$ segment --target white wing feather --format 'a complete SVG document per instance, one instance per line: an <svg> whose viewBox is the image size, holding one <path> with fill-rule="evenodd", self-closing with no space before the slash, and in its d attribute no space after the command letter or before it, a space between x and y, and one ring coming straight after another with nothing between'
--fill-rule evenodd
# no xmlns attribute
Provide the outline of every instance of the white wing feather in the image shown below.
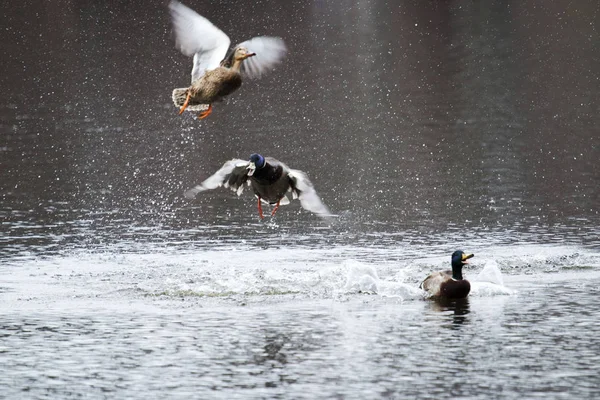
<svg viewBox="0 0 600 400"><path fill-rule="evenodd" d="M228 36L208 20L186 6L176 1L171 1L169 6L176 40L176 46L184 55L194 57L192 73L192 82L201 77L206 71L218 67L221 61L225 56L230 45L230 40Z"/></svg>
<svg viewBox="0 0 600 400"><path fill-rule="evenodd" d="M331 216L329 209L323 204L316 192L311 182L303 171L291 169L288 175L294 182L294 185L300 193L298 198L303 208L307 210L315 213L321 216Z"/></svg>
<svg viewBox="0 0 600 400"><path fill-rule="evenodd" d="M241 159L233 159L228 161L214 174L198 185L186 191L184 195L187 199L192 199L200 192L226 185L228 178L236 168L249 166L249 162ZM232 189L240 194L243 189L243 185Z"/></svg>
<svg viewBox="0 0 600 400"><path fill-rule="evenodd" d="M244 77L253 78L260 78L263 73L274 68L284 57L287 52L287 49L283 40L279 38L263 36L261 37L256 37L241 43L235 47L244 47L250 52L256 53L256 56L245 59L241 68L241 72Z"/></svg>

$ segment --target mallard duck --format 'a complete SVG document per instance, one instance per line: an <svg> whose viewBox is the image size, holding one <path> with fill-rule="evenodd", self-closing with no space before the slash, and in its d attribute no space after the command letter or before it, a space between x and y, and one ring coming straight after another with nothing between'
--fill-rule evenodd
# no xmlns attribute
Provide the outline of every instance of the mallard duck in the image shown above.
<svg viewBox="0 0 600 400"><path fill-rule="evenodd" d="M427 292L432 296L456 299L462 298L466 298L470 291L470 282L463 278L462 271L463 266L468 263L468 259L474 257L474 254L467 254L460 250L456 250L452 255L451 260L452 270L435 272L429 275L421 284L421 288Z"/></svg>
<svg viewBox="0 0 600 400"><path fill-rule="evenodd" d="M299 170L291 169L283 163L271 157L264 157L259 154L252 154L248 161L240 159L233 159L227 162L214 174L199 185L185 192L185 197L192 200L197 193L222 186L232 189L239 195L243 192L245 182L251 187L258 200L258 210L260 218L264 218L261 203L274 205L271 216L275 215L280 205L289 204L290 200L298 198L303 208L322 216L327 216L331 215L327 207L323 204L306 174Z"/></svg>
<svg viewBox="0 0 600 400"><path fill-rule="evenodd" d="M212 104L237 90L242 85L242 77L258 78L267 70L272 68L282 59L286 52L286 47L282 39L273 37L256 37L239 44L229 51L230 41L229 37L208 20L184 5L176 1L172 1L169 6L171 13L176 41L176 45L184 55L193 56L192 83L190 87L174 89L172 96L175 105L180 108L179 115L186 109L193 111L203 111L197 116L204 120L212 111Z"/></svg>

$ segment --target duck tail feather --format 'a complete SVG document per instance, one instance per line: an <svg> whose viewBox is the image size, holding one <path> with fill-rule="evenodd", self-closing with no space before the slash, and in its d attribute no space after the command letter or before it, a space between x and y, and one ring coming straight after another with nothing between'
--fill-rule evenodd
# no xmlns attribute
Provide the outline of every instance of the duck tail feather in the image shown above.
<svg viewBox="0 0 600 400"><path fill-rule="evenodd" d="M175 105L175 106L179 107L183 106L187 96L187 88L177 88L173 90L172 94L172 98Z"/></svg>
<svg viewBox="0 0 600 400"><path fill-rule="evenodd" d="M188 88L175 88L172 93L172 98L173 102L176 107L182 107L186 100ZM209 104L200 103L193 101L191 98L185 111L200 112L205 111L209 108Z"/></svg>

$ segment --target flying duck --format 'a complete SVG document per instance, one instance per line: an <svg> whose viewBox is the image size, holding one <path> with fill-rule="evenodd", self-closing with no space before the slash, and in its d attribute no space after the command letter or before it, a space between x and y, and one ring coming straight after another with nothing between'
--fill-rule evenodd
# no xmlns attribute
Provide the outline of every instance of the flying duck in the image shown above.
<svg viewBox="0 0 600 400"><path fill-rule="evenodd" d="M289 204L290 200L298 198L303 208L321 216L331 216L328 208L323 204L306 174L299 170L290 169L287 165L271 157L265 157L255 153L250 156L249 160L235 159L228 161L214 174L199 185L185 192L185 197L192 200L197 193L222 186L230 188L239 195L243 192L245 182L250 187L258 199L258 210L260 218L264 218L261 203L274 205L271 216L275 215L280 205Z"/></svg>
<svg viewBox="0 0 600 400"><path fill-rule="evenodd" d="M456 250L452 255L451 260L452 270L435 272L429 275L421 284L421 288L434 297L440 297L456 299L466 298L470 291L470 282L463 278L462 271L463 266L468 263L468 259L474 257L474 254L467 254L460 250Z"/></svg>
<svg viewBox="0 0 600 400"><path fill-rule="evenodd" d="M230 44L230 40L228 36L209 21L181 3L174 0L169 4L177 47L186 56L193 56L193 67L191 77L191 86L184 88L177 88L173 90L172 97L175 105L180 108L180 115L187 109L194 112L203 111L197 116L202 120L212 113L212 104L237 90L242 85L242 77L257 78L280 62L287 50L283 40L279 38L262 36L253 38L237 45L228 52Z"/></svg>

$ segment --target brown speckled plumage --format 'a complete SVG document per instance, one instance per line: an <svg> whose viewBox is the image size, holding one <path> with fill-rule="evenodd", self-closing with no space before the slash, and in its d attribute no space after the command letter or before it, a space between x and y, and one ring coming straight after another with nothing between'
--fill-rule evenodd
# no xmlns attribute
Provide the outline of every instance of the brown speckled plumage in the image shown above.
<svg viewBox="0 0 600 400"><path fill-rule="evenodd" d="M169 4L173 25L173 30L177 46L182 53L193 58L191 86L184 88L178 88L173 91L172 98L175 105L180 108L180 114L184 111L203 111L198 118L206 118L212 111L212 104L235 92L242 85L242 78L257 78L280 62L287 50L282 39L273 37L261 36L245 41L230 49L230 38L208 20L182 4L174 0Z"/></svg>
<svg viewBox="0 0 600 400"><path fill-rule="evenodd" d="M240 87L242 83L242 78L238 68L236 69L220 66L215 69L207 72L200 78L195 81L189 88L178 88L173 91L173 98L174 104L178 107L182 107L189 91L190 95L188 109L192 111L201 111L206 109L209 104L220 101L226 96L232 93ZM193 108L200 105L204 106L200 108Z"/></svg>

